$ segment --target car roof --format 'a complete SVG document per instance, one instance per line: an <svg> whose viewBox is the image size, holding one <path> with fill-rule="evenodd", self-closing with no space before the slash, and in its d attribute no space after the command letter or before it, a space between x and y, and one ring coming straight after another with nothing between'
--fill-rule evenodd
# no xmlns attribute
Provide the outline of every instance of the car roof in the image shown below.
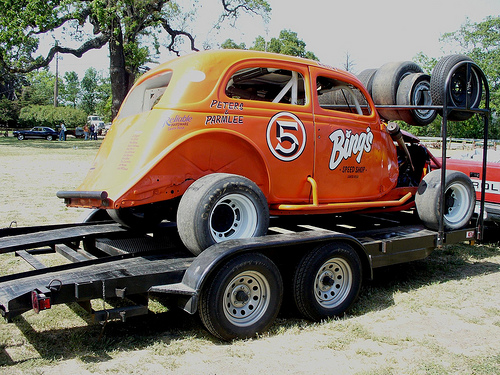
<svg viewBox="0 0 500 375"><path fill-rule="evenodd" d="M322 68L336 72L347 77L357 79L351 73L329 66L317 61L299 57L267 52L248 50L234 50L228 49L226 50L214 50L195 52L179 57L173 59L163 63L141 76L136 84L137 84L165 70L187 70L199 69L208 70L212 73L217 74L223 71L229 67L241 61L256 60L278 61L281 63L289 63Z"/></svg>

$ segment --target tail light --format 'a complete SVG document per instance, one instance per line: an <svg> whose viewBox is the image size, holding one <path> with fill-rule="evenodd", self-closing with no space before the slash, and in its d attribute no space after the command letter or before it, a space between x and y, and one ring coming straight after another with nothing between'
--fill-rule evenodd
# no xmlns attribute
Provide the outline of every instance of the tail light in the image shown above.
<svg viewBox="0 0 500 375"><path fill-rule="evenodd" d="M32 306L34 311L38 314L39 312L43 310L49 309L51 308L51 304L50 297L49 297L42 293L39 293L37 290L33 290L31 293Z"/></svg>

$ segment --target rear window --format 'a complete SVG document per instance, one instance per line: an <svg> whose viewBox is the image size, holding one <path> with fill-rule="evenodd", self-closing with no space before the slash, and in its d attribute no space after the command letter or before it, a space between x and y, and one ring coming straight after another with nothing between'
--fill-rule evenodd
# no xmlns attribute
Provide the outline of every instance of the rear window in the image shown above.
<svg viewBox="0 0 500 375"><path fill-rule="evenodd" d="M239 70L230 78L225 90L227 97L235 99L241 99L298 105L306 105L304 83L304 77L298 72L285 69L264 67L253 67Z"/></svg>
<svg viewBox="0 0 500 375"><path fill-rule="evenodd" d="M172 76L172 71L168 71L150 78L146 80L137 86L131 91L126 100L122 105L119 117L121 118L142 113L150 110L158 103L169 84Z"/></svg>

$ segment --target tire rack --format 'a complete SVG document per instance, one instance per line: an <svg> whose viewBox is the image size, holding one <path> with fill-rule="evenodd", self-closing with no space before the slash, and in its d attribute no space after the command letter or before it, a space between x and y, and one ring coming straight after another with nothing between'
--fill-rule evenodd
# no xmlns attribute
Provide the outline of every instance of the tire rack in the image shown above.
<svg viewBox="0 0 500 375"><path fill-rule="evenodd" d="M445 85L442 88L443 99L444 105L418 106L384 105L375 105L376 109L413 110L433 110L442 111L442 118L441 137L442 147L441 188L439 224L437 244L438 248L442 247L445 242L446 233L444 230L444 208L446 164L446 147L448 120L450 113L457 111L469 112L483 116L483 128L484 132L483 145L483 161L481 181L480 208L479 215L476 226L476 238L479 242L484 239L484 219L485 193L487 162L487 149L490 108L489 86L484 73L477 64L471 61L463 61L456 64L450 71L447 77ZM451 78L457 69L464 66L466 67L466 79L469 84L473 68L478 75L481 81L484 98L484 108L471 108L470 98L466 94L466 103L465 107L458 107L448 105L451 94L449 89Z"/></svg>

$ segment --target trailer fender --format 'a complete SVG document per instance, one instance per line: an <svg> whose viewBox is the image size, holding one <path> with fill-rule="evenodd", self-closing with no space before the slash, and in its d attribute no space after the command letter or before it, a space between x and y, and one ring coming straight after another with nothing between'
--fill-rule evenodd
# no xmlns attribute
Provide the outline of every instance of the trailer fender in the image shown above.
<svg viewBox="0 0 500 375"><path fill-rule="evenodd" d="M260 252L264 254L272 249L279 250L279 248L289 248L290 246L308 248L307 245L316 245L320 243L335 241L343 241L352 245L359 254L363 264L363 271L368 273L371 277L372 269L371 262L371 258L366 252L362 244L356 238L342 233L331 231L310 231L287 234L269 235L264 237L260 237L227 241L213 245L204 251L198 256L194 260L183 276L181 283L166 287L161 291L165 292L180 295L179 302L179 306L188 313L193 314L197 312L199 296L206 281L214 271L224 262L238 254L245 252Z"/></svg>

